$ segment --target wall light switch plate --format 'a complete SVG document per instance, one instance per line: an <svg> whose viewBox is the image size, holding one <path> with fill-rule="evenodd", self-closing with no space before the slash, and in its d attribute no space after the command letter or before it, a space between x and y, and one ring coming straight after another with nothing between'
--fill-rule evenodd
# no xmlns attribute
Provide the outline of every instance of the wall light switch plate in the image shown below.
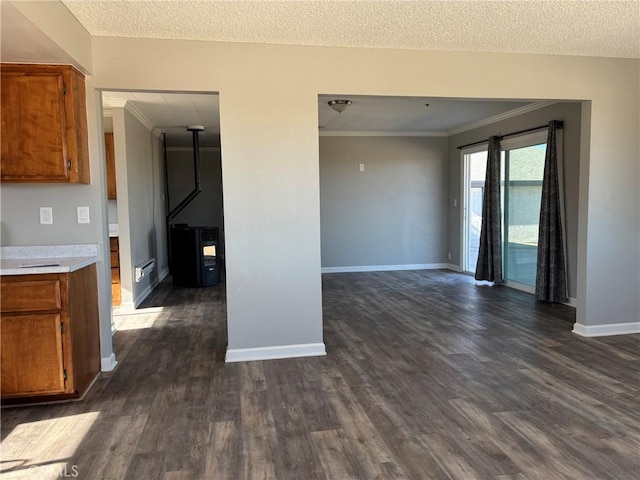
<svg viewBox="0 0 640 480"><path fill-rule="evenodd" d="M90 223L90 219L89 208L88 206L84 207L77 207L77 220L79 224L86 224Z"/></svg>
<svg viewBox="0 0 640 480"><path fill-rule="evenodd" d="M359 171L362 172L365 170L365 166L364 163L360 163L359 166Z"/></svg>
<svg viewBox="0 0 640 480"><path fill-rule="evenodd" d="M39 210L40 224L53 224L52 207L40 207Z"/></svg>

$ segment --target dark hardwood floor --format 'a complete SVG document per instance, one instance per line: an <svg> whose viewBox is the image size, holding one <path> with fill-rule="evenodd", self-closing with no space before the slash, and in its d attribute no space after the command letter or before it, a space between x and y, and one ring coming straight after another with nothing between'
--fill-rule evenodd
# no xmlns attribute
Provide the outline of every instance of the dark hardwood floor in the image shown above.
<svg viewBox="0 0 640 480"><path fill-rule="evenodd" d="M224 288L182 289L163 283L135 315L117 317L120 329L114 339L119 366L113 373L103 374L83 402L2 410L2 478L162 479L492 479L640 479L640 335L585 339L571 333L574 309L537 303L530 295L503 287L476 286L470 277L447 271L417 271L323 275L324 328L327 357L224 364L226 332Z"/></svg>

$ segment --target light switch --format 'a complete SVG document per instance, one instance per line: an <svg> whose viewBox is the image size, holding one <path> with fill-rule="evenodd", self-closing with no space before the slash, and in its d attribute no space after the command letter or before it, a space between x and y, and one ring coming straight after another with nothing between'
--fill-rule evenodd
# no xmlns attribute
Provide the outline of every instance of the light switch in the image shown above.
<svg viewBox="0 0 640 480"><path fill-rule="evenodd" d="M365 170L365 166L364 163L360 163L359 166L359 171L362 172Z"/></svg>
<svg viewBox="0 0 640 480"><path fill-rule="evenodd" d="M90 220L89 207L87 206L83 207L77 207L77 220L79 224L86 224L90 223Z"/></svg>

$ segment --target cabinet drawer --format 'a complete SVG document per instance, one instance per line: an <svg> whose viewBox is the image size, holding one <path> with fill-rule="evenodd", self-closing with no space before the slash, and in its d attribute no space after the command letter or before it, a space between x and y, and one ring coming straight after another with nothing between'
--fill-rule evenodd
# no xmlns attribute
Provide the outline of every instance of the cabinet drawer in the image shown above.
<svg viewBox="0 0 640 480"><path fill-rule="evenodd" d="M119 257L118 252L112 252L114 251L110 252L110 258L111 266L112 268L119 267Z"/></svg>
<svg viewBox="0 0 640 480"><path fill-rule="evenodd" d="M0 307L2 312L13 312L18 313L23 312L46 311L61 310L61 288L59 279L49 279L47 280L2 281L0 291Z"/></svg>
<svg viewBox="0 0 640 480"><path fill-rule="evenodd" d="M110 242L110 251L113 252L118 252L119 250L119 241L118 237L111 237L109 238Z"/></svg>

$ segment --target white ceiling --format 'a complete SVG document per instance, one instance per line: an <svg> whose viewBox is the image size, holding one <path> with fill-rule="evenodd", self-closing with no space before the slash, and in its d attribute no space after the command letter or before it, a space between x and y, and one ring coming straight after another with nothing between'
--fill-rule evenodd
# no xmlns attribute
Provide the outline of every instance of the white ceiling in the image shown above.
<svg viewBox="0 0 640 480"><path fill-rule="evenodd" d="M488 118L503 116L508 112L532 106L531 101L494 101L470 99L451 99L419 97L360 96L320 95L318 99L318 118L320 132L327 134L333 132L374 132L378 134L445 135L475 124ZM199 135L201 146L216 147L220 145L219 98L217 94L193 94L138 92L110 92L103 92L103 102L106 109L125 106L136 113L142 114L147 124L167 134L168 147L191 146L191 133L185 130L187 125L205 125L205 132ZM338 113L329 107L328 101L337 98L347 98L353 102L343 113Z"/></svg>
<svg viewBox="0 0 640 480"><path fill-rule="evenodd" d="M167 134L167 146L191 146L192 134L185 129L187 125L201 125L205 127L205 131L199 134L200 145L210 147L220 146L219 97L215 94L160 93L144 92L110 92L103 92L103 104L106 108L122 106L126 100L127 107L142 114L148 121L150 125Z"/></svg>
<svg viewBox="0 0 640 480"><path fill-rule="evenodd" d="M487 118L492 117L530 105L532 101L496 101L418 97L358 96L320 95L318 102L319 126L321 131L327 132L331 131L392 132L445 134ZM347 99L353 102L343 113L337 113L327 103L334 99Z"/></svg>
<svg viewBox="0 0 640 480"><path fill-rule="evenodd" d="M550 0L490 1L484 0L432 1L418 0L388 1L372 0L260 1L167 0L163 1L111 0L62 0L65 4L92 35L99 36L181 39L274 44L385 48L449 51L499 52L640 58L640 0L635 0Z"/></svg>

